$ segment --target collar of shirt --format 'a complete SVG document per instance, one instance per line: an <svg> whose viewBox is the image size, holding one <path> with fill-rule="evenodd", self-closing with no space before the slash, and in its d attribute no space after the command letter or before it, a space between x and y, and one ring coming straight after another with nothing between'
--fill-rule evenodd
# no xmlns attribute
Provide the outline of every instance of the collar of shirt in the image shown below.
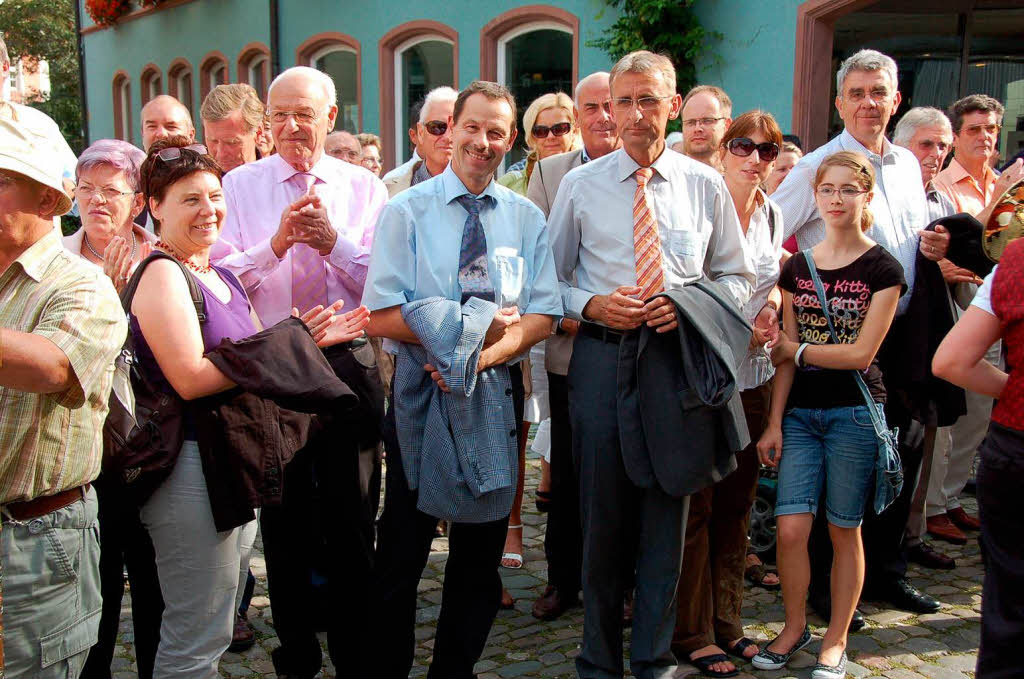
<svg viewBox="0 0 1024 679"><path fill-rule="evenodd" d="M584 164L590 161L591 159L589 155L585 146L583 146L582 151L582 163Z"/></svg>
<svg viewBox="0 0 1024 679"><path fill-rule="evenodd" d="M46 234L22 253L15 261L27 275L37 282L41 281L46 269L55 256L64 250L62 242L54 230L49 230Z"/></svg>
<svg viewBox="0 0 1024 679"><path fill-rule="evenodd" d="M490 196L493 201L497 201L498 197L495 188L495 181L492 179L488 184L484 191L478 195L468 190L462 181L456 174L452 168L450 163L441 174L441 179L443 187L443 192L445 204L449 204L462 195L470 194L477 198L484 196Z"/></svg>
<svg viewBox="0 0 1024 679"><path fill-rule="evenodd" d="M302 172L296 169L278 154L274 154L269 160L272 165L271 169L273 178L277 183L283 183L287 181L297 174ZM331 175L325 166L330 163L328 154L322 154L320 159L306 172L315 177L317 183L328 183ZM331 158L337 162L344 162Z"/></svg>
<svg viewBox="0 0 1024 679"><path fill-rule="evenodd" d="M620 182L624 182L635 175L636 171L641 167L623 148L615 152L619 154L618 156L616 178ZM670 172L671 161L666 153L669 149L666 146L658 157L650 166L655 172L650 181L654 181L654 176L659 176L664 180Z"/></svg>
<svg viewBox="0 0 1024 679"><path fill-rule="evenodd" d="M866 147L844 128L840 136L841 144L844 149L855 151L862 153L875 165L888 165L895 164L897 160L893 151L893 147L889 140L883 137L882 144L882 154L880 155L871 151Z"/></svg>
<svg viewBox="0 0 1024 679"><path fill-rule="evenodd" d="M958 183L965 180L978 184L975 179L954 156L947 168L949 175L950 183ZM991 186L996 181L997 176L994 170L987 164L984 167L984 181L983 192L987 194Z"/></svg>

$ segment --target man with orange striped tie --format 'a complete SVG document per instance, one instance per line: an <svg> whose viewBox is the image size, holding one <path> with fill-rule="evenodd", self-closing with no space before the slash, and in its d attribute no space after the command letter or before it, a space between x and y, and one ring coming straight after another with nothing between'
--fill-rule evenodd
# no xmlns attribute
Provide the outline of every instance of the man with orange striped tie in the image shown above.
<svg viewBox="0 0 1024 679"><path fill-rule="evenodd" d="M624 56L611 71L612 110L623 148L571 170L564 178L547 221L566 315L581 322L568 375L574 454L579 468L584 544L583 569L584 621L583 646L576 665L580 678L623 677L622 637L623 565L637 568L631 656L631 674L641 678L671 678L677 665L670 648L675 617L675 590L680 568L688 499L666 491L657 483L637 483L637 473L623 457L620 433L636 427L617 400L620 343L645 325L659 333L676 333L676 306L657 293L676 290L703 277L717 282L741 305L749 298L755 278L733 204L722 177L710 168L666 148L664 136L668 120L678 116L681 106L674 67L667 58L643 50Z"/></svg>

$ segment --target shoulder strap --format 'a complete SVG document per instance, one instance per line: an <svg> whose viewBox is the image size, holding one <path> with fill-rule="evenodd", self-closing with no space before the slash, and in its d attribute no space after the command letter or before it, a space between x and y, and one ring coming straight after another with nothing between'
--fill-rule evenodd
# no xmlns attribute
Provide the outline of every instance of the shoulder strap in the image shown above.
<svg viewBox="0 0 1024 679"><path fill-rule="evenodd" d="M838 344L838 337L833 324L827 302L825 291L814 262L811 249L806 249L801 252L805 259L824 315L826 319L833 342ZM877 414L874 401L859 370L850 370L861 392L872 418L876 433L880 435L885 430L880 428L880 424L877 420Z"/></svg>
<svg viewBox="0 0 1024 679"><path fill-rule="evenodd" d="M774 247L775 222L775 210L773 206L766 197L765 200L765 204L767 208L767 215L770 235L770 239L772 243L772 247Z"/></svg>
<svg viewBox="0 0 1024 679"><path fill-rule="evenodd" d="M181 270L185 277L196 312L200 324L206 323L207 317L205 311L205 301L194 277L180 261L161 251L155 251L139 264L120 296L125 313L130 313L131 304L145 268L153 261L160 259L166 259L175 263Z"/></svg>

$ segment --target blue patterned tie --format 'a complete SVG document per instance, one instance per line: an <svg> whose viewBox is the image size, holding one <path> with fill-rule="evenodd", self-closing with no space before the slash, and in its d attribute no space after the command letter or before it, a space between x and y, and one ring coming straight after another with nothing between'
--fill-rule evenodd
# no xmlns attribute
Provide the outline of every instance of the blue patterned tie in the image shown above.
<svg viewBox="0 0 1024 679"><path fill-rule="evenodd" d="M479 199L469 193L455 199L466 209L468 214L464 228L460 254L458 279L462 292L463 303L470 297L476 297L494 302L495 296L493 286L490 281L487 264L487 247L486 238L479 214L481 209L490 197L486 196Z"/></svg>

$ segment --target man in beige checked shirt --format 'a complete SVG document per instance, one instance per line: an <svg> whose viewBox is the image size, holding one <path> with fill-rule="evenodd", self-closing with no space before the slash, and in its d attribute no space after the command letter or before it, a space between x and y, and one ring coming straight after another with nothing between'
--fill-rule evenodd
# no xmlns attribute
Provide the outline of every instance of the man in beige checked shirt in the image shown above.
<svg viewBox="0 0 1024 679"><path fill-rule="evenodd" d="M72 202L63 190L60 161L44 140L16 123L0 119L0 519L0 565L3 581L6 677L78 677L90 646L95 642L100 615L99 554L96 494L89 485L99 472L102 453L101 429L106 415L115 358L126 337L127 321L113 286L105 275L64 250L51 219L68 211Z"/></svg>

